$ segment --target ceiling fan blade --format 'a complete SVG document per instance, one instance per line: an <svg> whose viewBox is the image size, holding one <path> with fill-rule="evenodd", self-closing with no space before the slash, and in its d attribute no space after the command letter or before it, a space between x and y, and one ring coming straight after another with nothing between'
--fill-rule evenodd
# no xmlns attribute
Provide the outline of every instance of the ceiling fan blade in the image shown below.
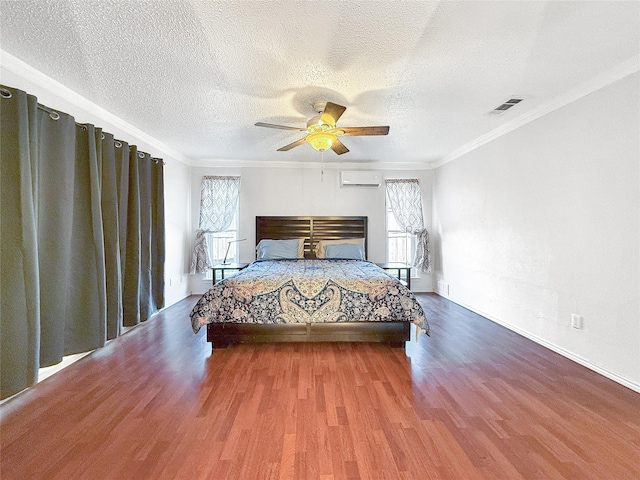
<svg viewBox="0 0 640 480"><path fill-rule="evenodd" d="M303 138L298 140L292 143L278 149L277 151L287 151L293 148L303 144L306 142L306 137Z"/></svg>
<svg viewBox="0 0 640 480"><path fill-rule="evenodd" d="M351 136L362 136L383 135L387 135L389 131L390 126L371 126L369 127L340 127L339 130L343 131L344 135Z"/></svg>
<svg viewBox="0 0 640 480"><path fill-rule="evenodd" d="M335 127L336 123L346 109L346 107L330 102L327 102L325 106L324 110L321 116L321 120L330 125ZM333 121L330 121L327 117L328 116Z"/></svg>
<svg viewBox="0 0 640 480"><path fill-rule="evenodd" d="M349 152L349 149L338 139L337 139L332 142L331 149L338 155L340 155Z"/></svg>
<svg viewBox="0 0 640 480"><path fill-rule="evenodd" d="M289 130L303 131L307 131L307 129L305 128L286 126L267 123L259 122L258 122L254 125L257 126L271 128Z"/></svg>

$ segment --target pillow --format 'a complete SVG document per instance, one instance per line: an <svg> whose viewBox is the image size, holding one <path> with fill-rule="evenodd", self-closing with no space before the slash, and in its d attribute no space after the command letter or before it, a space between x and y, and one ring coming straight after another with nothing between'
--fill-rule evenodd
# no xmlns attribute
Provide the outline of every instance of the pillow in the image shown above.
<svg viewBox="0 0 640 480"><path fill-rule="evenodd" d="M341 259L345 259L364 260L364 253L360 245L354 244L343 243L339 244L332 244L328 245L324 248L325 254L325 258L334 259L338 258Z"/></svg>
<svg viewBox="0 0 640 480"><path fill-rule="evenodd" d="M262 239L256 247L257 259L261 260L274 259L289 259L302 258L304 255L304 239L272 240L274 239Z"/></svg>
<svg viewBox="0 0 640 480"><path fill-rule="evenodd" d="M345 239L329 240L321 240L317 243L315 248L316 258L325 258L325 246L333 244L354 244L359 245L362 251L364 252L364 238L343 238Z"/></svg>

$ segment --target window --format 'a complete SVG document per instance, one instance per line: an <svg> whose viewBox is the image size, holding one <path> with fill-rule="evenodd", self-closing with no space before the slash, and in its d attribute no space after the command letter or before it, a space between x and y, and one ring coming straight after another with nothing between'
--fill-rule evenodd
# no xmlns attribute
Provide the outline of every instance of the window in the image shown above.
<svg viewBox="0 0 640 480"><path fill-rule="evenodd" d="M207 279L211 278L211 267L225 259L237 262L237 251L235 243L238 235L239 215L239 198L240 176L205 176L202 181L199 225L196 235L196 240L190 270L192 274L205 273Z"/></svg>
<svg viewBox="0 0 640 480"><path fill-rule="evenodd" d="M421 191L418 179L386 179L387 217L387 239L388 243L387 256L388 262L402 259L405 264L419 266L422 271L431 272L431 266L429 242L429 235L423 220ZM412 276L417 275L417 270L413 269ZM415 247L415 255L410 254Z"/></svg>
<svg viewBox="0 0 640 480"><path fill-rule="evenodd" d="M219 264L223 262L226 254L226 263L236 263L239 261L238 250L238 242L239 206L236 206L234 215L230 225L226 230L219 232L207 232L207 245L209 249L209 257L213 265ZM208 269L205 276L207 280L212 280L212 270Z"/></svg>
<svg viewBox="0 0 640 480"><path fill-rule="evenodd" d="M397 262L411 265L415 249L415 236L404 231L398 223L388 202L387 201L386 215L387 255L387 262ZM414 275L413 268L412 275Z"/></svg>

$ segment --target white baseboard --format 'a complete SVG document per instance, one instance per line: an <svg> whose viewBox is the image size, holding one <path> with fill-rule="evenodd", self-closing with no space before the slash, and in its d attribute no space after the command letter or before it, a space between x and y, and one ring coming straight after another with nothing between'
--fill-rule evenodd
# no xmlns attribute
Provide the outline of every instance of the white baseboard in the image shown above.
<svg viewBox="0 0 640 480"><path fill-rule="evenodd" d="M577 363L599 374L636 392L640 393L640 384L636 382L632 381L609 370L599 366L567 350L544 339L523 330L505 321L478 310L466 304L448 296L437 294L447 299L512 331Z"/></svg>

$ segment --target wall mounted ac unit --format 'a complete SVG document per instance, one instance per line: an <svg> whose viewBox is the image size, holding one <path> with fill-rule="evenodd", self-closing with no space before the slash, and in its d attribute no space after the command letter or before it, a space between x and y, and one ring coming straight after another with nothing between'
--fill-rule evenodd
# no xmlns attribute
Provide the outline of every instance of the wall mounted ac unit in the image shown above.
<svg viewBox="0 0 640 480"><path fill-rule="evenodd" d="M382 176L381 172L375 171L341 171L341 187L351 186L364 187L380 187L382 180Z"/></svg>

